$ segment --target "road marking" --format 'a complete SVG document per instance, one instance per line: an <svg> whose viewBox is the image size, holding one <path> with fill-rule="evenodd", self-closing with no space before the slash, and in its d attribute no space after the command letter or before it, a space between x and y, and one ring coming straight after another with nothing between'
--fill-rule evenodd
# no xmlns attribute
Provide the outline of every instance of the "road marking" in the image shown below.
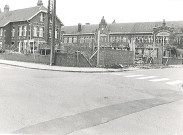
<svg viewBox="0 0 183 135"><path fill-rule="evenodd" d="M9 69L13 69L15 68L4 66L0 66L0 68Z"/></svg>
<svg viewBox="0 0 183 135"><path fill-rule="evenodd" d="M182 80L175 80L177 81L168 82L165 84L171 85L175 85L182 84L183 82Z"/></svg>
<svg viewBox="0 0 183 135"><path fill-rule="evenodd" d="M0 68L7 69L26 69L22 67L18 67L8 66L0 66Z"/></svg>
<svg viewBox="0 0 183 135"><path fill-rule="evenodd" d="M116 72L117 73L111 73L111 75L124 75L124 73L120 73Z"/></svg>
<svg viewBox="0 0 183 135"><path fill-rule="evenodd" d="M130 76L124 76L126 77L130 77L128 78L132 77L136 77L145 76L143 75L128 75Z"/></svg>
<svg viewBox="0 0 183 135"><path fill-rule="evenodd" d="M140 80L146 79L150 79L158 77L156 76L145 76L147 77L144 77L136 78Z"/></svg>
<svg viewBox="0 0 183 135"><path fill-rule="evenodd" d="M157 82L171 80L167 78L160 78L162 79L158 79L148 80L152 82Z"/></svg>

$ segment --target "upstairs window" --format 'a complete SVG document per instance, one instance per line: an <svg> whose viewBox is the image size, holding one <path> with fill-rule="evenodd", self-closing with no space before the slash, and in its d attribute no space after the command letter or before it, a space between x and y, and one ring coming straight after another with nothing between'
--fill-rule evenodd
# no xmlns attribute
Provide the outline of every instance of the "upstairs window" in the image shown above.
<svg viewBox="0 0 183 135"><path fill-rule="evenodd" d="M0 28L0 36L3 36L3 28Z"/></svg>
<svg viewBox="0 0 183 135"><path fill-rule="evenodd" d="M67 43L67 38L65 36L64 41L64 43Z"/></svg>
<svg viewBox="0 0 183 135"><path fill-rule="evenodd" d="M73 39L73 43L77 43L77 37L74 37Z"/></svg>
<svg viewBox="0 0 183 135"><path fill-rule="evenodd" d="M44 13L41 13L40 18L40 22L44 22Z"/></svg>
<svg viewBox="0 0 183 135"><path fill-rule="evenodd" d="M45 28L41 27L39 29L39 37L43 37L44 29Z"/></svg>
<svg viewBox="0 0 183 135"><path fill-rule="evenodd" d="M57 40L58 36L58 29L56 29L55 32L55 37Z"/></svg>
<svg viewBox="0 0 183 135"><path fill-rule="evenodd" d="M23 34L21 35L26 36L27 28L27 26L23 26Z"/></svg>
<svg viewBox="0 0 183 135"><path fill-rule="evenodd" d="M20 36L22 36L22 26L19 26L18 29L19 29L18 34Z"/></svg>
<svg viewBox="0 0 183 135"><path fill-rule="evenodd" d="M34 28L33 36L36 37L37 37L38 29L35 25Z"/></svg>
<svg viewBox="0 0 183 135"><path fill-rule="evenodd" d="M15 28L13 26L12 31L12 37L15 37Z"/></svg>
<svg viewBox="0 0 183 135"><path fill-rule="evenodd" d="M72 37L69 37L69 43L72 43L72 39L73 41Z"/></svg>

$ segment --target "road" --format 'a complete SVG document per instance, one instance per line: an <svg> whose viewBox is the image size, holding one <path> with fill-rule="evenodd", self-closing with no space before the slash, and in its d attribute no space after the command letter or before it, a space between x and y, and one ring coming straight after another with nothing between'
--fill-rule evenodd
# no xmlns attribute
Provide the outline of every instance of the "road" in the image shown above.
<svg viewBox="0 0 183 135"><path fill-rule="evenodd" d="M122 134L131 135L152 134L170 135L174 134L181 135L183 134L183 91L182 85L183 79L183 68L174 68L150 70L141 70L125 72L111 73L74 73L47 71L23 68L5 65L0 64L0 82L0 133L47 134L94 135L114 135Z"/></svg>

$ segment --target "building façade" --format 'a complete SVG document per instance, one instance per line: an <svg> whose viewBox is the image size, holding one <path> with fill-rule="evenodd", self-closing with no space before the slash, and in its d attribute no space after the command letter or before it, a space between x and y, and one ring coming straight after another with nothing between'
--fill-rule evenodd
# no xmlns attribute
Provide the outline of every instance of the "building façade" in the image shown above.
<svg viewBox="0 0 183 135"><path fill-rule="evenodd" d="M0 12L0 49L3 50L10 50L14 52L25 53L34 53L39 51L42 50L41 53L44 51L45 54L47 52L44 50L50 50L50 48L48 44L49 40L48 36L50 35L50 30L48 30L48 13L47 9L43 5L42 0L38 0L37 5L38 6L22 9L21 9L10 11L8 5L5 5L4 10L4 12ZM56 32L55 30L56 44L60 44L61 34L61 26L64 26L58 17L56 19Z"/></svg>
<svg viewBox="0 0 183 135"><path fill-rule="evenodd" d="M173 40L174 44L178 44L183 48L181 39L182 35L183 21L171 21L165 22L165 20L162 22L148 22L126 23L116 23L115 21L109 25L106 21L103 16L99 24L92 24L86 23L85 25L79 24L75 26L62 26L62 44L65 46L80 46L88 44L88 48L95 47L96 49L98 36L100 32L100 47L105 48L111 48L116 49L129 50L134 51L136 57L147 58L152 57L156 59L156 63L162 63L162 57L182 57L182 55L177 56L177 54L173 53L172 49L172 36L175 36Z"/></svg>

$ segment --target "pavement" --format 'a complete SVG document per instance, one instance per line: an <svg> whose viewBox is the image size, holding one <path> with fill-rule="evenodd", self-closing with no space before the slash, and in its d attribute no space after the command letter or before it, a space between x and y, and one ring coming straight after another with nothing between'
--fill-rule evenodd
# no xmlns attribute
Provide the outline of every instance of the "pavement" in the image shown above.
<svg viewBox="0 0 183 135"><path fill-rule="evenodd" d="M97 68L91 67L93 68L85 67L68 67L56 66L52 66L41 64L31 63L15 61L5 60L0 60L0 64L4 64L8 65L21 67L26 68L32 69L45 70L53 71L70 72L75 72L92 73L109 72L115 72L128 71L140 69L138 68L131 67L126 69L125 67L125 69L121 68L121 69L103 68Z"/></svg>

